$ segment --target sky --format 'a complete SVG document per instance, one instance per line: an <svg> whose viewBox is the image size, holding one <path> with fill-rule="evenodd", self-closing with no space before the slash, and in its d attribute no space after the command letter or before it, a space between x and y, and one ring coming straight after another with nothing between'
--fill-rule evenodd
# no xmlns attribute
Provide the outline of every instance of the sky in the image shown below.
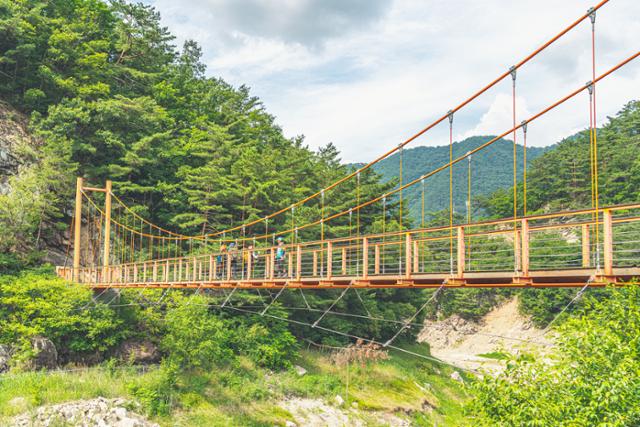
<svg viewBox="0 0 640 427"><path fill-rule="evenodd" d="M246 85L259 97L288 137L302 135L312 150L331 142L337 146L346 162L370 161L407 139L497 77L584 13L598 0L221 0L145 0L160 11L164 23L176 36L178 45L191 38L201 44L208 75L222 78L235 86ZM587 20L518 71L516 82L517 122L524 120L591 79L591 23ZM596 13L596 74L603 72L640 49L640 0L611 0ZM512 127L512 83L509 77L455 115L453 124L455 141L474 135L500 134ZM585 92L528 126L528 145L547 146L589 126L588 97ZM597 85L597 120L600 125L630 100L640 98L640 58ZM410 146L448 144L448 123L443 123L414 141Z"/></svg>

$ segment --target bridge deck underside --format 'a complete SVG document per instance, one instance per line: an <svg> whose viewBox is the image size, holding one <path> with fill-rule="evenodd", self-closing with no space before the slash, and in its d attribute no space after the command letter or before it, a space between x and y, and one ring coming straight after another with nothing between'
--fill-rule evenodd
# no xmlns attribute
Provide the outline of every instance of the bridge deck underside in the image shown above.
<svg viewBox="0 0 640 427"><path fill-rule="evenodd" d="M548 270L531 271L528 277L520 277L511 272L468 273L461 279L442 274L419 274L409 277L394 275L382 275L370 276L365 279L351 276L335 276L330 279L316 278L304 278L298 279L282 278L254 280L232 280L161 282L95 283L89 283L85 286L99 289L110 288L236 288L250 289L261 288L280 288L284 287L314 289L343 288L347 287L364 288L436 288L445 283L446 287L456 288L465 287L485 288L508 287L582 287L590 280L593 287L604 286L610 283L625 283L636 284L640 275L640 268L615 268L612 276L603 277L594 269Z"/></svg>

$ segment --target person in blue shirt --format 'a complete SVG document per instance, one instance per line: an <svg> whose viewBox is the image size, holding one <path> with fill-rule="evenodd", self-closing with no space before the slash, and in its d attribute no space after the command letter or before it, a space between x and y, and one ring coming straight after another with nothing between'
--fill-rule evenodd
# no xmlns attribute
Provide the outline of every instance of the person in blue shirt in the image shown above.
<svg viewBox="0 0 640 427"><path fill-rule="evenodd" d="M275 273L276 277L286 277L285 261L286 255L286 250L284 246L284 241L282 237L278 237L277 242L277 246L275 256Z"/></svg>

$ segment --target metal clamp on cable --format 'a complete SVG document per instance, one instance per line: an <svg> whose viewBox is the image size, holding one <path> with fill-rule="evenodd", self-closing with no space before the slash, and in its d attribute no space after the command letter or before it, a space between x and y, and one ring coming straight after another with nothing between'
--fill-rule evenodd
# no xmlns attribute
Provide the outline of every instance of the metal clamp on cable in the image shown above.
<svg viewBox="0 0 640 427"><path fill-rule="evenodd" d="M509 68L509 71L511 75L513 83L514 81L514 84L516 79L517 73L517 67L514 65Z"/></svg>

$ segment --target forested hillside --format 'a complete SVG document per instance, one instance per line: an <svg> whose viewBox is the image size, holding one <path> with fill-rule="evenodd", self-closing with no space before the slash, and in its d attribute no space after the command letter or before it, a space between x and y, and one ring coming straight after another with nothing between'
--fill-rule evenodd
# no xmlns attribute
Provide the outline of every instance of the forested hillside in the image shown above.
<svg viewBox="0 0 640 427"><path fill-rule="evenodd" d="M489 147L472 156L471 172L472 180L471 188L473 213L476 218L481 214L477 197L492 193L499 189L511 188L513 181L513 142L503 139L499 139ZM425 147L405 148L402 155L402 182L409 182L449 162L449 146ZM425 180L425 212L428 220L434 213L449 208L449 172L445 170ZM454 211L466 215L466 204L468 188L468 164L466 160L455 165L453 171ZM399 181L400 154L396 153L374 165L373 169L382 176L383 181ZM417 225L421 219L421 184L416 184L405 191L404 196L408 201L410 216ZM453 144L453 159L459 157L492 139L495 136L473 136ZM528 166L536 158L543 154L550 147L527 147L527 160ZM522 145L517 144L517 178L521 181L523 175L524 149Z"/></svg>
<svg viewBox="0 0 640 427"><path fill-rule="evenodd" d="M55 235L68 228L72 187L76 176L82 176L98 185L111 178L115 189L139 214L167 228L187 234L207 233L266 215L316 191L346 173L346 168L340 164L338 152L330 145L314 153L305 147L302 138L288 139L247 87L234 88L220 79L206 77L198 44L188 40L180 50L173 45L174 36L160 24L160 15L149 6L121 1L80 0L76 1L0 1L0 98L30 117L29 128L42 145L29 151L30 161L12 179L0 206L0 222L10 224L0 230L0 252L16 252L26 260L28 253L47 248L47 241L60 245ZM327 196L336 210L354 202L356 189L348 185ZM362 198L384 191L373 173L362 174ZM320 215L313 206L299 212L301 220ZM341 227L340 220L328 225L328 235L332 235L331 227ZM363 214L362 225L365 230L372 222ZM276 232L280 224L276 221L269 225Z"/></svg>
<svg viewBox="0 0 640 427"><path fill-rule="evenodd" d="M563 140L552 149L533 161L528 176L528 210L532 213L537 212L587 208L591 206L590 138L589 131L585 130ZM607 123L597 130L597 144L599 199L600 205L616 204L637 202L640 198L640 102L636 100L625 105L618 114L608 119ZM510 216L513 202L512 191L497 191L482 204L489 215L499 217ZM522 192L521 184L518 191Z"/></svg>

